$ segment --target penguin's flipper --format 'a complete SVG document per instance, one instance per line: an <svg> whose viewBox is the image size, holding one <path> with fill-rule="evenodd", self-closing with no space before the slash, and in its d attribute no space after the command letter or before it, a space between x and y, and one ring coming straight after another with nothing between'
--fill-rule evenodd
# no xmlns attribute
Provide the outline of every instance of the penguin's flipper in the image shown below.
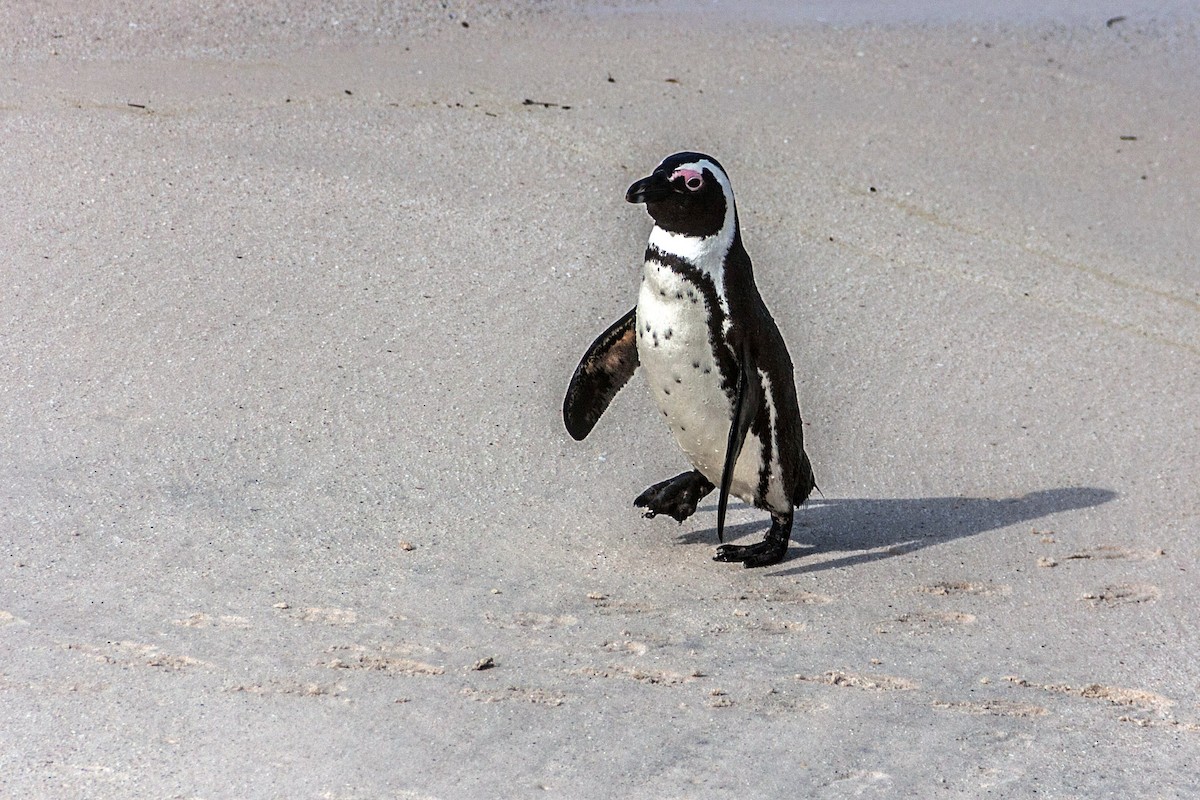
<svg viewBox="0 0 1200 800"><path fill-rule="evenodd" d="M751 424L761 404L762 398L762 385L748 348L744 344L741 351L739 378L732 420L728 437L719 495L717 531L719 541L723 542L723 530L727 505L735 466Z"/></svg>
<svg viewBox="0 0 1200 800"><path fill-rule="evenodd" d="M563 413L566 429L575 440L582 440L589 434L616 394L627 383L639 364L636 343L636 306L619 319L595 340L585 353L573 375L564 398Z"/></svg>

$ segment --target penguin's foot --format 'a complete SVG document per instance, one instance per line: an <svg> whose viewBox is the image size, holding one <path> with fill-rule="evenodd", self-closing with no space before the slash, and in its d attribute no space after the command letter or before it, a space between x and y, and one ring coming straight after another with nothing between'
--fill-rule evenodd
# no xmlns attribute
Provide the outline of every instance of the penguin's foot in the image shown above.
<svg viewBox="0 0 1200 800"><path fill-rule="evenodd" d="M665 514L681 522L694 513L700 500L714 489L714 485L698 471L694 470L679 475L651 486L635 499L634 503L636 507L648 509L642 514L646 518L652 518L659 514Z"/></svg>
<svg viewBox="0 0 1200 800"><path fill-rule="evenodd" d="M774 541L768 538L761 542L752 545L744 546L728 544L719 546L713 560L720 562L742 562L746 568L764 567L776 564L783 560L788 548L788 541Z"/></svg>
<svg viewBox="0 0 1200 800"><path fill-rule="evenodd" d="M719 546L713 558L719 562L741 562L746 568L753 568L771 566L782 561L788 549L793 516L789 513L785 516L772 514L772 526L764 540L756 544L744 546L725 544Z"/></svg>

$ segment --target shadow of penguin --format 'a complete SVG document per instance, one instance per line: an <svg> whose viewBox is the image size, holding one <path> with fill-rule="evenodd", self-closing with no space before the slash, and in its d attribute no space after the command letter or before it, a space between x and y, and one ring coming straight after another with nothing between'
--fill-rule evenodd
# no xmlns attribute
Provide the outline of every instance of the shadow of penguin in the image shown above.
<svg viewBox="0 0 1200 800"><path fill-rule="evenodd" d="M780 576L801 574L868 563L1058 513L1096 506L1115 499L1117 492L1091 487L1067 487L1031 492L1019 497L998 499L961 497L941 497L890 499L854 499L812 500L797 510L792 537L793 544L783 564L820 552L843 551L846 555L817 563L797 566L772 573ZM725 540L730 541L768 527L766 520L725 527ZM716 528L712 527L683 534L679 540L690 543L716 540ZM715 510L715 505L701 510Z"/></svg>

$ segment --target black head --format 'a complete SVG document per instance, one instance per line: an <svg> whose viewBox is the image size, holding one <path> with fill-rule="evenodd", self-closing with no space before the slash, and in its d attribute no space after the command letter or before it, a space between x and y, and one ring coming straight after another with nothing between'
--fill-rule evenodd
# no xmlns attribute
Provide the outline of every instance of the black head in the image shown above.
<svg viewBox="0 0 1200 800"><path fill-rule="evenodd" d="M713 157L694 152L681 152L668 157L647 177L632 184L626 192L626 201L633 203L645 203L649 213L659 227L669 232L698 237L705 237L717 234L725 224L727 211L734 205L730 182L724 170Z"/></svg>

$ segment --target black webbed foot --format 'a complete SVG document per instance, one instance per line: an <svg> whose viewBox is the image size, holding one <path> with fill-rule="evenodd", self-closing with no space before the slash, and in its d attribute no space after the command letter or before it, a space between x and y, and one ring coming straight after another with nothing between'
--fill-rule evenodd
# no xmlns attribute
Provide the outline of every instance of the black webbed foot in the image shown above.
<svg viewBox="0 0 1200 800"><path fill-rule="evenodd" d="M788 548L788 543L784 541L774 541L769 538L752 545L742 546L730 544L721 545L714 556L714 560L720 562L742 562L746 568L764 567L776 564L783 560Z"/></svg>
<svg viewBox="0 0 1200 800"><path fill-rule="evenodd" d="M714 489L714 485L698 471L694 470L679 475L651 486L635 499L634 503L636 507L647 509L642 516L652 518L659 514L665 514L681 522L694 513L700 500Z"/></svg>
<svg viewBox="0 0 1200 800"><path fill-rule="evenodd" d="M784 516L772 514L772 526L763 541L752 545L743 546L728 544L720 545L713 558L719 562L741 562L747 568L771 566L783 560L788 549L793 515Z"/></svg>

